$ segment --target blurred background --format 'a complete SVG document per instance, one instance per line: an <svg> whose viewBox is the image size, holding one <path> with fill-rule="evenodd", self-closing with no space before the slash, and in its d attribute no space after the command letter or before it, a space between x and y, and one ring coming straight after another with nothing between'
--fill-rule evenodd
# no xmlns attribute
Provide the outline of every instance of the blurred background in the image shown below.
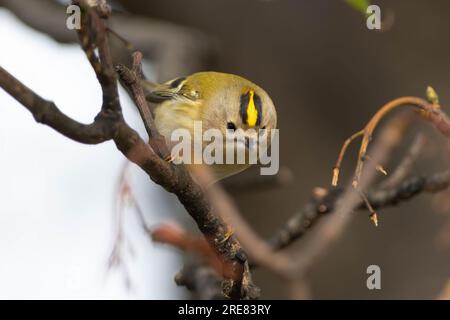
<svg viewBox="0 0 450 320"><path fill-rule="evenodd" d="M309 201L313 187L329 186L332 169L343 140L361 128L381 105L394 98L406 95L424 96L426 85L433 85L447 113L450 99L450 43L446 40L450 35L450 2L442 0L379 1L384 29L380 31L367 30L365 16L344 1L254 0L128 0L112 2L114 10L111 27L143 52L147 60L146 72L151 79L164 80L202 70L214 70L242 75L265 88L277 106L280 132L280 161L283 168L291 172L293 179L289 185L261 190L233 191L233 186L258 175L257 167L229 179L225 184L247 220L262 236L269 237L303 204ZM185 298L189 293L173 284L173 276L182 264L182 254L172 248L150 243L133 216L131 207L125 210L124 264L108 272L108 257L114 242L118 183L125 160L110 142L97 146L79 145L34 122L29 114L4 92L0 94L0 298ZM315 265L308 279L313 298L370 299L436 298L450 278L450 246L442 235L446 232L450 211L443 203L450 195L446 193L436 196L422 195L398 207L383 209L380 213L380 226L375 228L365 213L358 213L341 238ZM0 64L42 96L55 102L63 111L81 121L89 122L98 110L101 98L100 89L73 32L65 28L65 2L46 0L0 0ZM133 188L151 226L171 219L188 226L192 224L175 199L150 182L135 167L129 170ZM449 160L443 139L426 125L416 123L385 168L393 171L416 133L423 130L427 137L427 145L414 171L418 175L444 170ZM284 283L264 270L256 270L255 283L262 288L263 298L289 298ZM368 290L366 268L372 264L380 265L382 273L382 290ZM126 119L144 133L138 116L129 100L122 93ZM354 145L346 157L343 175L351 176L357 149ZM114 54L117 60L127 63L128 53L116 39Z"/></svg>

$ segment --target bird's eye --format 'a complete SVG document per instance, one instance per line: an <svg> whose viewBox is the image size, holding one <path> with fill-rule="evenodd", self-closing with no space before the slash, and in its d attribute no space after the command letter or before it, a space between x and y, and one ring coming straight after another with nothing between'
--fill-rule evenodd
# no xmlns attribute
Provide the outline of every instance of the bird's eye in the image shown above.
<svg viewBox="0 0 450 320"><path fill-rule="evenodd" d="M227 129L230 130L235 131L236 129L236 125L232 122L228 122L227 125Z"/></svg>

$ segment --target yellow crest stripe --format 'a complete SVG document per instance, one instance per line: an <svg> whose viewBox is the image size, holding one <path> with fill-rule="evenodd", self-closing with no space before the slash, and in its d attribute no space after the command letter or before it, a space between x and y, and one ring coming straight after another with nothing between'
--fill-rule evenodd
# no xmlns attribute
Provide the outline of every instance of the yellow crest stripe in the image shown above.
<svg viewBox="0 0 450 320"><path fill-rule="evenodd" d="M256 108L254 100L254 92L255 91L251 90L249 92L249 103L248 103L246 112L247 114L247 123L250 127L254 127L256 125L258 117L258 111Z"/></svg>

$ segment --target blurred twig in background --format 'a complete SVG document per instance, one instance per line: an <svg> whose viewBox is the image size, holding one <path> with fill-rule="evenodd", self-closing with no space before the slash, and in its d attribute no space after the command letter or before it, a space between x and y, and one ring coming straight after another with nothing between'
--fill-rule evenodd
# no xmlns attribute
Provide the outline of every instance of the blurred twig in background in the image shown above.
<svg viewBox="0 0 450 320"><path fill-rule="evenodd" d="M114 19L108 23L111 29L120 30L119 34L146 56L158 61L158 80L166 80L182 74L186 75L203 68L213 56L216 49L215 41L197 30L146 17L141 17L114 10ZM76 34L69 29L61 27L66 18L66 6L54 0L0 0L0 6L7 8L26 24L35 29L47 34L57 41L64 43L77 43ZM111 49L113 62L129 65L131 61L128 52L119 46L115 46Z"/></svg>

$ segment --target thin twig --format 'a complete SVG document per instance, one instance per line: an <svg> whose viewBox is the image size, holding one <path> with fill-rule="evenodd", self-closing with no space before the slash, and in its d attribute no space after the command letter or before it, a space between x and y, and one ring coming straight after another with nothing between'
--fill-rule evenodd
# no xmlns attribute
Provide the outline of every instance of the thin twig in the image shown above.
<svg viewBox="0 0 450 320"><path fill-rule="evenodd" d="M333 170L332 182L332 186L337 186L341 167L343 159L349 145L357 138L363 135L364 134L364 130L360 130L345 140L345 141L340 151L337 161Z"/></svg>
<svg viewBox="0 0 450 320"><path fill-rule="evenodd" d="M392 100L379 109L367 124L363 130L358 132L348 139L344 145L338 158L338 165L342 160L343 154L350 142L363 133L363 137L360 149L358 155L358 159L354 175L353 186L357 186L361 177L362 171L364 164L364 159L366 155L368 147L374 131L380 121L390 112L400 107L407 106L412 106L421 111L424 118L429 121L446 137L450 137L450 122L446 114L442 112L439 105L437 104L438 100L434 98L433 103L428 102L422 98L407 96ZM336 187L339 177L339 166L336 166L333 172L332 185ZM427 93L430 93L428 89Z"/></svg>

